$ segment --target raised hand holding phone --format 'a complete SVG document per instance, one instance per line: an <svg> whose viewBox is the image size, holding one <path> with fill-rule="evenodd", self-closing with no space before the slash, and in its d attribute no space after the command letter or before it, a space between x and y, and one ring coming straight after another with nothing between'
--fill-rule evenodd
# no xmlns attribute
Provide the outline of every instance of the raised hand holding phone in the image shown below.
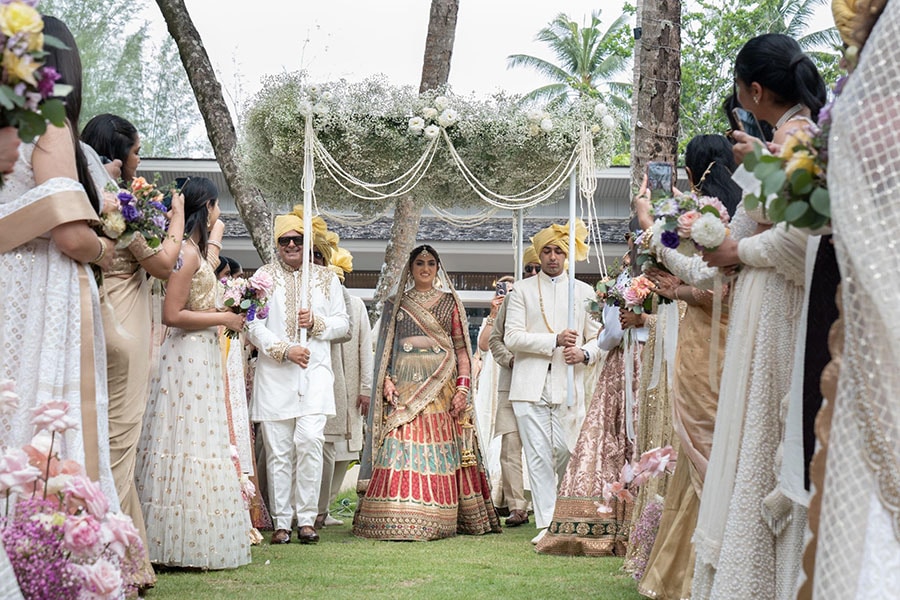
<svg viewBox="0 0 900 600"><path fill-rule="evenodd" d="M648 188L650 192L651 199L655 200L664 197L671 196L674 185L674 174L672 164L665 162L654 161L648 163L647 172L647 176Z"/></svg>

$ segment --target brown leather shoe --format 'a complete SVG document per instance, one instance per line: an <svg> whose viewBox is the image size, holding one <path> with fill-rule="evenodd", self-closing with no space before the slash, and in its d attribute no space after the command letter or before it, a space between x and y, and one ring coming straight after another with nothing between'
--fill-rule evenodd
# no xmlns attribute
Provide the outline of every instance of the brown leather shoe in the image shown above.
<svg viewBox="0 0 900 600"><path fill-rule="evenodd" d="M300 543L303 544L316 544L319 540L319 536L313 527L306 525L298 528L297 536Z"/></svg>
<svg viewBox="0 0 900 600"><path fill-rule="evenodd" d="M278 529L272 534L270 542L272 544L285 544L290 543L291 534L290 530L284 529Z"/></svg>
<svg viewBox="0 0 900 600"><path fill-rule="evenodd" d="M325 527L325 523L326 515L322 514L323 515L317 515L317 516L314 523L314 527L316 530L321 529Z"/></svg>
<svg viewBox="0 0 900 600"><path fill-rule="evenodd" d="M529 522L528 514L526 511L517 509L510 512L510 516L506 519L505 524L506 527L516 527Z"/></svg>

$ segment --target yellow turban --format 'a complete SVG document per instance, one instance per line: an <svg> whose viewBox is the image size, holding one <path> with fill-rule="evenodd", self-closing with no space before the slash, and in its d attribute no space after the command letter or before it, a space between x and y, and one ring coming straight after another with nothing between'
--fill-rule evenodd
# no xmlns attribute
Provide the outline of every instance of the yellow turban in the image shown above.
<svg viewBox="0 0 900 600"><path fill-rule="evenodd" d="M322 254L325 260L326 266L332 263L335 251L338 249L339 238L338 234L329 230L320 235L319 232L314 230L314 248Z"/></svg>
<svg viewBox="0 0 900 600"><path fill-rule="evenodd" d="M341 281L342 283L344 280L345 274L353 271L352 254L344 248L336 247L332 255L329 267L332 271L336 273Z"/></svg>
<svg viewBox="0 0 900 600"><path fill-rule="evenodd" d="M532 245L528 245L525 249L523 257L523 266L532 263L540 263L540 260L536 251Z"/></svg>
<svg viewBox="0 0 900 600"><path fill-rule="evenodd" d="M292 212L284 215L280 215L276 216L274 224L275 240L292 230L302 234L304 230L303 225L303 209L301 205L295 205ZM327 226L324 220L320 217L313 217L311 225L314 237L319 236L324 236L327 231Z"/></svg>
<svg viewBox="0 0 900 600"><path fill-rule="evenodd" d="M532 245L536 254L540 256L542 249L548 245L556 245L569 257L569 223L565 225L554 224L546 228L539 231L532 239ZM588 231L585 224L581 219L577 219L575 223L575 240L574 259L577 261L587 260L589 248L587 242Z"/></svg>
<svg viewBox="0 0 900 600"><path fill-rule="evenodd" d="M854 39L855 30L858 25L858 9L861 8L858 0L833 0L832 5L832 11L836 27L843 41L849 46L857 45Z"/></svg>

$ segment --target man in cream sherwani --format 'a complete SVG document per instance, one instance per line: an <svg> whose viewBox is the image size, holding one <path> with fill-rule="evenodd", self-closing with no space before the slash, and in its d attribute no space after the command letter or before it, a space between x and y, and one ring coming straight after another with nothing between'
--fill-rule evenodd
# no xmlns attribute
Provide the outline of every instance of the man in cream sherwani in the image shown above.
<svg viewBox="0 0 900 600"><path fill-rule="evenodd" d="M266 319L252 320L248 326L248 338L259 350L250 415L252 421L261 423L261 433L265 448L270 507L275 529L271 541L274 545L290 542L292 519L296 516L300 543L315 543L319 539L313 524L317 515L322 473L324 434L327 417L335 415L334 378L331 363L331 341L348 333L349 323L340 282L333 272L303 259L302 209L296 206L292 213L275 217L275 230L278 258L260 269L272 276L275 286L268 302L269 311ZM309 276L308 309L301 309L302 269L308 266L311 270ZM314 236L325 237L325 224L318 216L313 222ZM300 345L300 328L305 328L308 334L306 347Z"/></svg>
<svg viewBox="0 0 900 600"><path fill-rule="evenodd" d="M568 277L564 269L569 253L568 227L555 224L535 234L531 242L541 262L541 272L536 276L519 282L507 300L505 343L514 356L509 396L518 425L528 467L536 525L540 533L531 541L536 544L546 531L554 514L558 482L564 474L571 451L574 447L584 414L583 368L596 361L599 354L596 341L599 325L588 317L584 308L595 293L590 286L580 281L575 281L575 327L568 329ZM580 220L576 224L576 244L572 258L583 261L587 256L586 227ZM574 406L567 406L567 367L574 364Z"/></svg>

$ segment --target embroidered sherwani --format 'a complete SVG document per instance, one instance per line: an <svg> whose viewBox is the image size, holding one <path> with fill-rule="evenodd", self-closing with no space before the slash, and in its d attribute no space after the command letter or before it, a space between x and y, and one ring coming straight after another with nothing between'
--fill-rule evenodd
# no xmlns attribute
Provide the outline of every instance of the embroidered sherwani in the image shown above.
<svg viewBox="0 0 900 600"><path fill-rule="evenodd" d="M349 328L349 320L338 277L326 268L313 265L309 280L308 303L314 318L314 326L308 330L307 346L310 352L308 367L304 369L287 359L289 348L300 344L299 311L301 307L302 268L295 270L277 260L260 268L274 278L275 286L268 303L269 311L267 318L250 321L248 328L249 339L260 351L256 370L250 416L253 421L262 423L262 433L267 455L267 468L270 502L276 529L290 529L292 517L297 516L298 526L313 525L316 516L322 470L322 451L326 418L335 414L334 379L331 362L331 341L345 335Z"/></svg>

